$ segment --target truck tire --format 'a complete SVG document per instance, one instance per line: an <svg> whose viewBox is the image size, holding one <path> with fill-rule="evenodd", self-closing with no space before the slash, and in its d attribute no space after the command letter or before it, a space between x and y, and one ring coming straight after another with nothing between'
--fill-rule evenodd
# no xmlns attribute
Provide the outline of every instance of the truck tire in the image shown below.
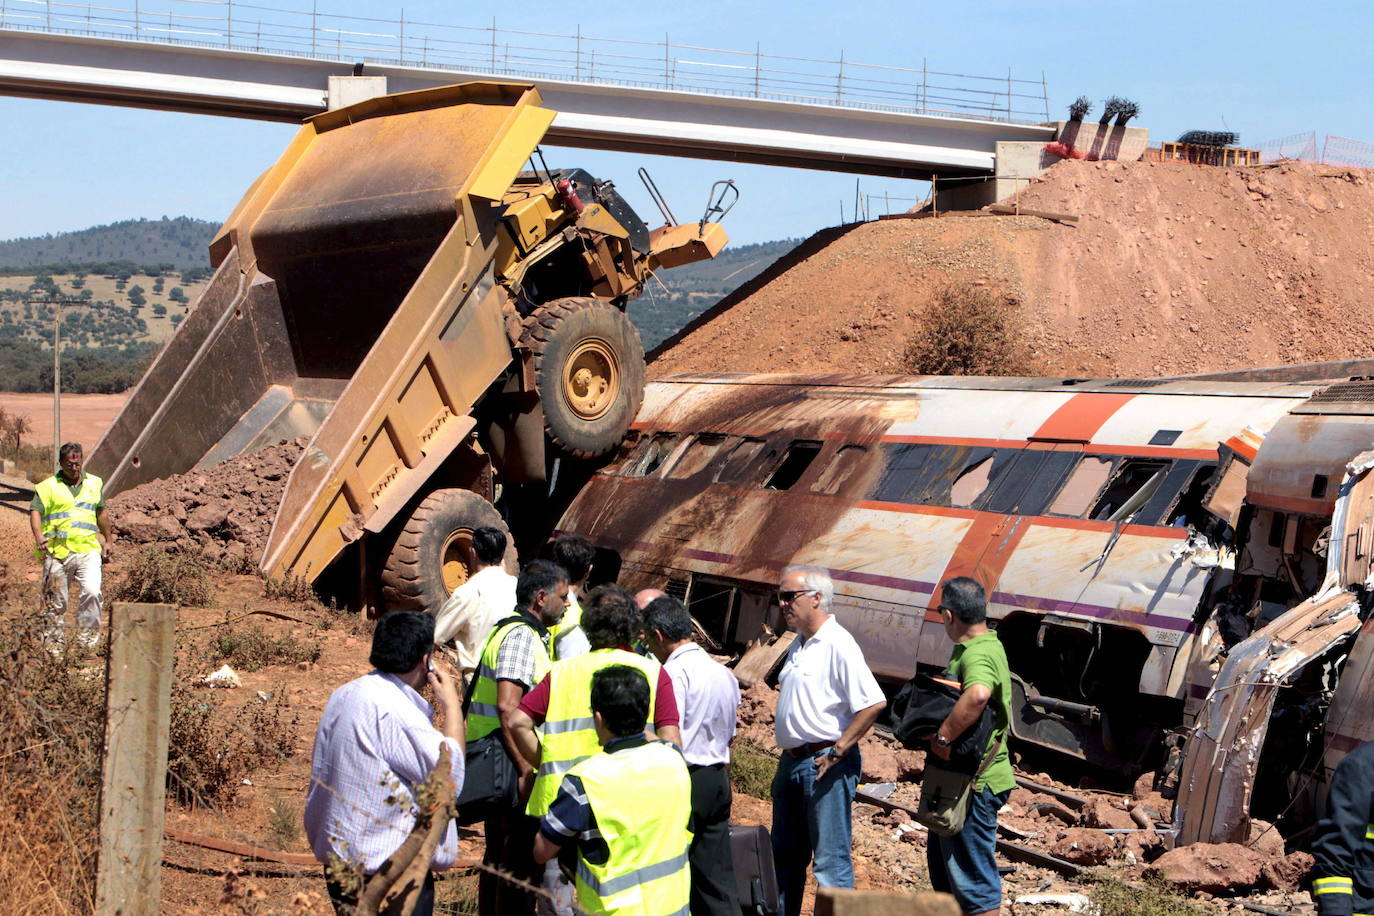
<svg viewBox="0 0 1374 916"><path fill-rule="evenodd" d="M548 302L531 314L524 338L534 357L536 387L541 400L548 439L559 452L572 458L594 458L608 453L621 443L642 402L645 374L644 353L639 334L623 311L607 302L589 297L572 297Z"/></svg>
<svg viewBox="0 0 1374 916"><path fill-rule="evenodd" d="M484 526L496 527L510 536L507 526L493 506L478 494L464 489L448 488L433 491L419 504L401 531L381 572L382 597L386 610L409 609L436 613L456 587L466 581L470 573L465 548L470 543L472 530ZM508 540L505 564L507 571L514 573L516 566L513 542Z"/></svg>

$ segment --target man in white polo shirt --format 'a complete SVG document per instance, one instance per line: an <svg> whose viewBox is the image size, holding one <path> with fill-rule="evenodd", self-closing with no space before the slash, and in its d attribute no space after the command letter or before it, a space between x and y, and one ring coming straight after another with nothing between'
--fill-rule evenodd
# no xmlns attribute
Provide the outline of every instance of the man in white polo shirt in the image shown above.
<svg viewBox="0 0 1374 916"><path fill-rule="evenodd" d="M787 566L782 572L778 595L785 622L799 637L790 648L779 676L780 693L776 710L775 735L782 754L772 788L773 805L772 839L783 916L796 916L800 913L808 863L812 863L818 885L853 888L851 810L862 768L858 743L886 707L886 700L853 637L832 617L833 583L827 571L815 566Z"/></svg>
<svg viewBox="0 0 1374 916"><path fill-rule="evenodd" d="M731 671L714 660L693 639L692 618L680 600L661 594L643 608L645 641L671 679L681 718L682 747L691 780L690 909L692 916L737 916L740 911L729 836L732 791L729 771L730 747L735 734L740 696L739 683Z"/></svg>

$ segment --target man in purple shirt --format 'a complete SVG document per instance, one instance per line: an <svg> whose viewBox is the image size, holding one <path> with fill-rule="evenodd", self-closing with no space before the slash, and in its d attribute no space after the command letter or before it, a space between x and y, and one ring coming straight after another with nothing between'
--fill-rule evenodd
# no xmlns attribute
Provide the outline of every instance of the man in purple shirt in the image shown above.
<svg viewBox="0 0 1374 916"><path fill-rule="evenodd" d="M740 692L737 678L693 641L692 618L680 600L667 595L653 599L645 609L645 642L671 678L679 709L682 745L691 781L692 837L689 853L691 880L690 909L692 916L735 916L740 910L728 832L732 795L729 772L730 748L736 729Z"/></svg>

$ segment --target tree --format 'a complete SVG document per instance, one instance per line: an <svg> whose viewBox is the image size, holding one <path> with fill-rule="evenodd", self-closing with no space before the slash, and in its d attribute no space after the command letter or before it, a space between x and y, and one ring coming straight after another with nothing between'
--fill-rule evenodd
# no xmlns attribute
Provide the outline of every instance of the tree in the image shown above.
<svg viewBox="0 0 1374 916"><path fill-rule="evenodd" d="M164 317L167 313L167 309L165 305L160 303L155 303L152 307L153 314L157 317Z"/></svg>
<svg viewBox="0 0 1374 916"><path fill-rule="evenodd" d="M178 303L186 303L188 299L181 286L176 286L171 288L167 297L170 301Z"/></svg>
<svg viewBox="0 0 1374 916"><path fill-rule="evenodd" d="M160 275L155 278L153 286L153 294L160 294L163 292L164 284L164 278Z"/></svg>
<svg viewBox="0 0 1374 916"><path fill-rule="evenodd" d="M130 303L136 307L144 305L146 300L143 287L137 284L135 284L128 289L127 293L127 297Z"/></svg>

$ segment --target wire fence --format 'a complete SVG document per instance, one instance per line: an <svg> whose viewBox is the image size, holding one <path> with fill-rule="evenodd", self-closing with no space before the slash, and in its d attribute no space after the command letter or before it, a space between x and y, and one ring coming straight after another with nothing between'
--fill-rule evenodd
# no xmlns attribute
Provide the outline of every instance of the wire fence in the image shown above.
<svg viewBox="0 0 1374 916"><path fill-rule="evenodd" d="M1338 166L1365 168L1374 168L1374 143L1333 135L1325 135L1319 144L1317 132L1311 131L1269 141L1258 145L1261 152L1261 161L1267 163L1289 160L1301 161Z"/></svg>
<svg viewBox="0 0 1374 916"><path fill-rule="evenodd" d="M920 68L860 63L841 55L830 60L763 53L758 43L752 51L674 43L666 32L661 41L623 40L583 34L579 25L574 35L500 28L494 18L489 26L460 26L406 19L403 12L396 19L343 15L317 9L291 10L229 0L162 0L125 7L49 0L0 0L0 28L141 41L355 63L410 66L512 78L616 85L952 117L1035 123L1049 119L1048 91L1043 72L1038 79L1016 78L1009 67L1005 76L972 75Z"/></svg>

